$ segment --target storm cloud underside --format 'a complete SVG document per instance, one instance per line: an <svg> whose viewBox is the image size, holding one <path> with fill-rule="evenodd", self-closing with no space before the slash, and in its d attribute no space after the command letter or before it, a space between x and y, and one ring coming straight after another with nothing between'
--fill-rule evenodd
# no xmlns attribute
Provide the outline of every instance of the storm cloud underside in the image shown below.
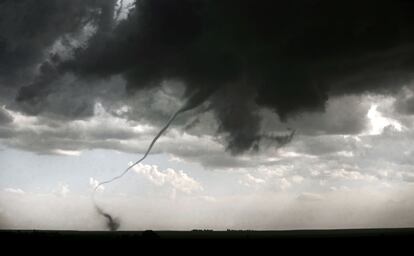
<svg viewBox="0 0 414 256"><path fill-rule="evenodd" d="M178 81L185 86L184 99L195 92L194 108L205 102L218 121L218 133L224 135L229 152L236 154L258 147L260 140L267 135L260 132L261 117L258 112L264 108L274 111L283 122L298 114L306 112L324 111L328 98L369 92L387 94L395 94L412 79L414 61L413 36L414 19L411 14L414 6L410 1L374 1L334 3L330 1L291 1L287 4L270 1L221 1L163 0L137 1L131 9L126 19L116 20L117 2L112 0L100 1L44 1L40 4L29 1L6 1L0 1L0 26L2 33L0 39L0 90L15 98L7 104L30 115L41 115L46 112L72 119L86 118L93 115L93 107L98 95L91 93L87 99L80 100L69 114L61 105L62 97L53 98L66 88L74 88L71 93L74 98L88 90L88 84L95 83L98 89L89 91L99 91L99 83L120 75L126 82L126 93L116 98L109 94L100 96L108 101L125 101L133 94L160 87L164 81ZM70 54L66 57L60 52L51 50L58 40ZM89 36L82 42L85 25L92 28Z"/></svg>

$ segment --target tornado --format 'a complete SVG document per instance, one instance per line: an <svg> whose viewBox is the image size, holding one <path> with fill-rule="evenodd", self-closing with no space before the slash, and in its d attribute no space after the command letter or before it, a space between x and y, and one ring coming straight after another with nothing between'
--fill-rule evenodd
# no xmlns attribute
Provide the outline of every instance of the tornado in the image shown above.
<svg viewBox="0 0 414 256"><path fill-rule="evenodd" d="M119 219L116 219L111 215L103 210L98 204L95 198L96 192L100 186L110 183L121 178L131 170L135 166L140 163L148 156L156 142L161 136L168 128L178 115L199 105L199 103L203 102L200 97L200 92L192 94L184 105L175 112L172 115L164 126L157 134L153 139L147 149L145 153L142 157L127 168L120 174L108 180L98 183L95 187L92 194L92 199L96 210L98 214L106 218L107 223L107 227L108 227L110 231L115 231L119 228L120 224Z"/></svg>
<svg viewBox="0 0 414 256"><path fill-rule="evenodd" d="M119 220L113 217L109 214L106 212L96 204L95 205L95 209L101 216L105 217L106 221L106 225L109 230L111 231L115 231L119 228L120 224Z"/></svg>

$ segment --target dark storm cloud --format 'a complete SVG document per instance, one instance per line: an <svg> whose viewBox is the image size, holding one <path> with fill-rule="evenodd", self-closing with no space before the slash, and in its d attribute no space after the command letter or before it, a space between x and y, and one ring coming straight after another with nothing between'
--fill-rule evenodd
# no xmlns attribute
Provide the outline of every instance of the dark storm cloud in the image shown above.
<svg viewBox="0 0 414 256"><path fill-rule="evenodd" d="M54 67L50 63L46 62L42 64L41 68L46 67L49 71L43 70L42 75L38 76L34 83L21 87L14 103L7 105L12 109L20 110L29 115L40 115L59 120L65 120L84 119L94 115L94 111L95 103L99 101L109 107L119 106L125 98L125 83L122 78L114 76L110 79L106 79L103 81L80 80L72 75L59 75Z"/></svg>
<svg viewBox="0 0 414 256"><path fill-rule="evenodd" d="M13 121L13 117L4 110L1 107L0 109L0 125L2 125L10 123Z"/></svg>
<svg viewBox="0 0 414 256"><path fill-rule="evenodd" d="M367 115L372 103L362 96L345 96L341 97L330 97L326 104L324 112L302 113L290 118L285 122L281 122L277 115L267 109L261 110L262 124L262 130L273 130L277 127L280 127L280 131L284 127L294 127L297 131L298 134L315 136L316 135L320 135L359 134L365 131L369 128L369 121Z"/></svg>
<svg viewBox="0 0 414 256"><path fill-rule="evenodd" d="M298 113L324 110L328 98L333 95L359 94L366 92L393 93L412 78L414 63L414 35L411 31L414 27L414 4L409 1L358 1L337 2L320 0L279 2L274 1L186 0L142 0L136 2L136 8L130 12L129 17L113 27L114 2L108 1L106 6L100 8L101 17L96 24L97 32L85 46L77 49L73 59L66 61L58 61L54 64L55 72L42 72L37 81L21 90L17 98L19 102L31 104L32 99L47 97L56 75L60 77L62 73L70 72L85 79L100 79L122 74L127 82L127 89L131 91L159 86L165 80L181 81L186 87L186 95L197 93L192 99L194 107L208 99L212 110L219 122L219 132L226 134L229 151L239 153L254 147L261 135L259 109L266 107L277 113L283 122ZM58 30L62 35L70 30L64 27ZM7 49L7 43L2 43L2 49ZM50 32L50 38L55 38L54 33Z"/></svg>
<svg viewBox="0 0 414 256"><path fill-rule="evenodd" d="M395 106L397 111L400 113L410 115L414 114L414 97L409 97L400 101L396 102Z"/></svg>
<svg viewBox="0 0 414 256"><path fill-rule="evenodd" d="M93 22L97 20L101 11L108 1L84 0L46 0L42 1L24 0L2 0L0 4L0 78L2 83L12 84L18 81L24 76L31 72L33 67L43 60L45 50L53 44L56 40L62 36L79 32L88 22Z"/></svg>
<svg viewBox="0 0 414 256"><path fill-rule="evenodd" d="M399 114L406 115L413 115L414 113L414 89L413 84L410 84L405 87L399 92L393 105L393 109Z"/></svg>

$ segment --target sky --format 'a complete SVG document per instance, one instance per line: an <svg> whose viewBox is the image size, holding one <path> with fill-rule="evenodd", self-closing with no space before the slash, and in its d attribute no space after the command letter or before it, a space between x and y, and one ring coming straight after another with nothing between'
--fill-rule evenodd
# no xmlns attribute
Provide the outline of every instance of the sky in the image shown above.
<svg viewBox="0 0 414 256"><path fill-rule="evenodd" d="M413 5L410 1L368 1L364 3L334 4L329 1L292 1L286 4L255 1L176 0L126 1L60 0L24 1L0 0L0 154L0 229L107 230L107 220L95 208L94 203L119 222L119 230L255 229L260 230L413 227L414 193L414 85L412 77L414 68ZM143 156L151 142L178 109L184 109L159 139L146 159L135 166L122 178L98 187L93 202L92 193L99 183L117 176Z"/></svg>

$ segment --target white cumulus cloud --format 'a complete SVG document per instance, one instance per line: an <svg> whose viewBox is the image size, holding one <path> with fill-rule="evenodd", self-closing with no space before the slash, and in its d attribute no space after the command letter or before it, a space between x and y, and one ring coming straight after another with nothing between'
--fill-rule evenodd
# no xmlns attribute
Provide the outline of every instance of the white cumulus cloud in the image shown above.
<svg viewBox="0 0 414 256"><path fill-rule="evenodd" d="M9 193L21 195L25 194L25 193L22 189L18 188L17 189L15 188L5 188L4 191Z"/></svg>
<svg viewBox="0 0 414 256"><path fill-rule="evenodd" d="M160 171L157 165L147 165L139 163L139 164L133 167L133 169L135 172L144 176L154 184L158 186L168 185L179 191L190 194L196 191L202 191L203 189L202 185L187 174L181 170L175 170L170 168Z"/></svg>

